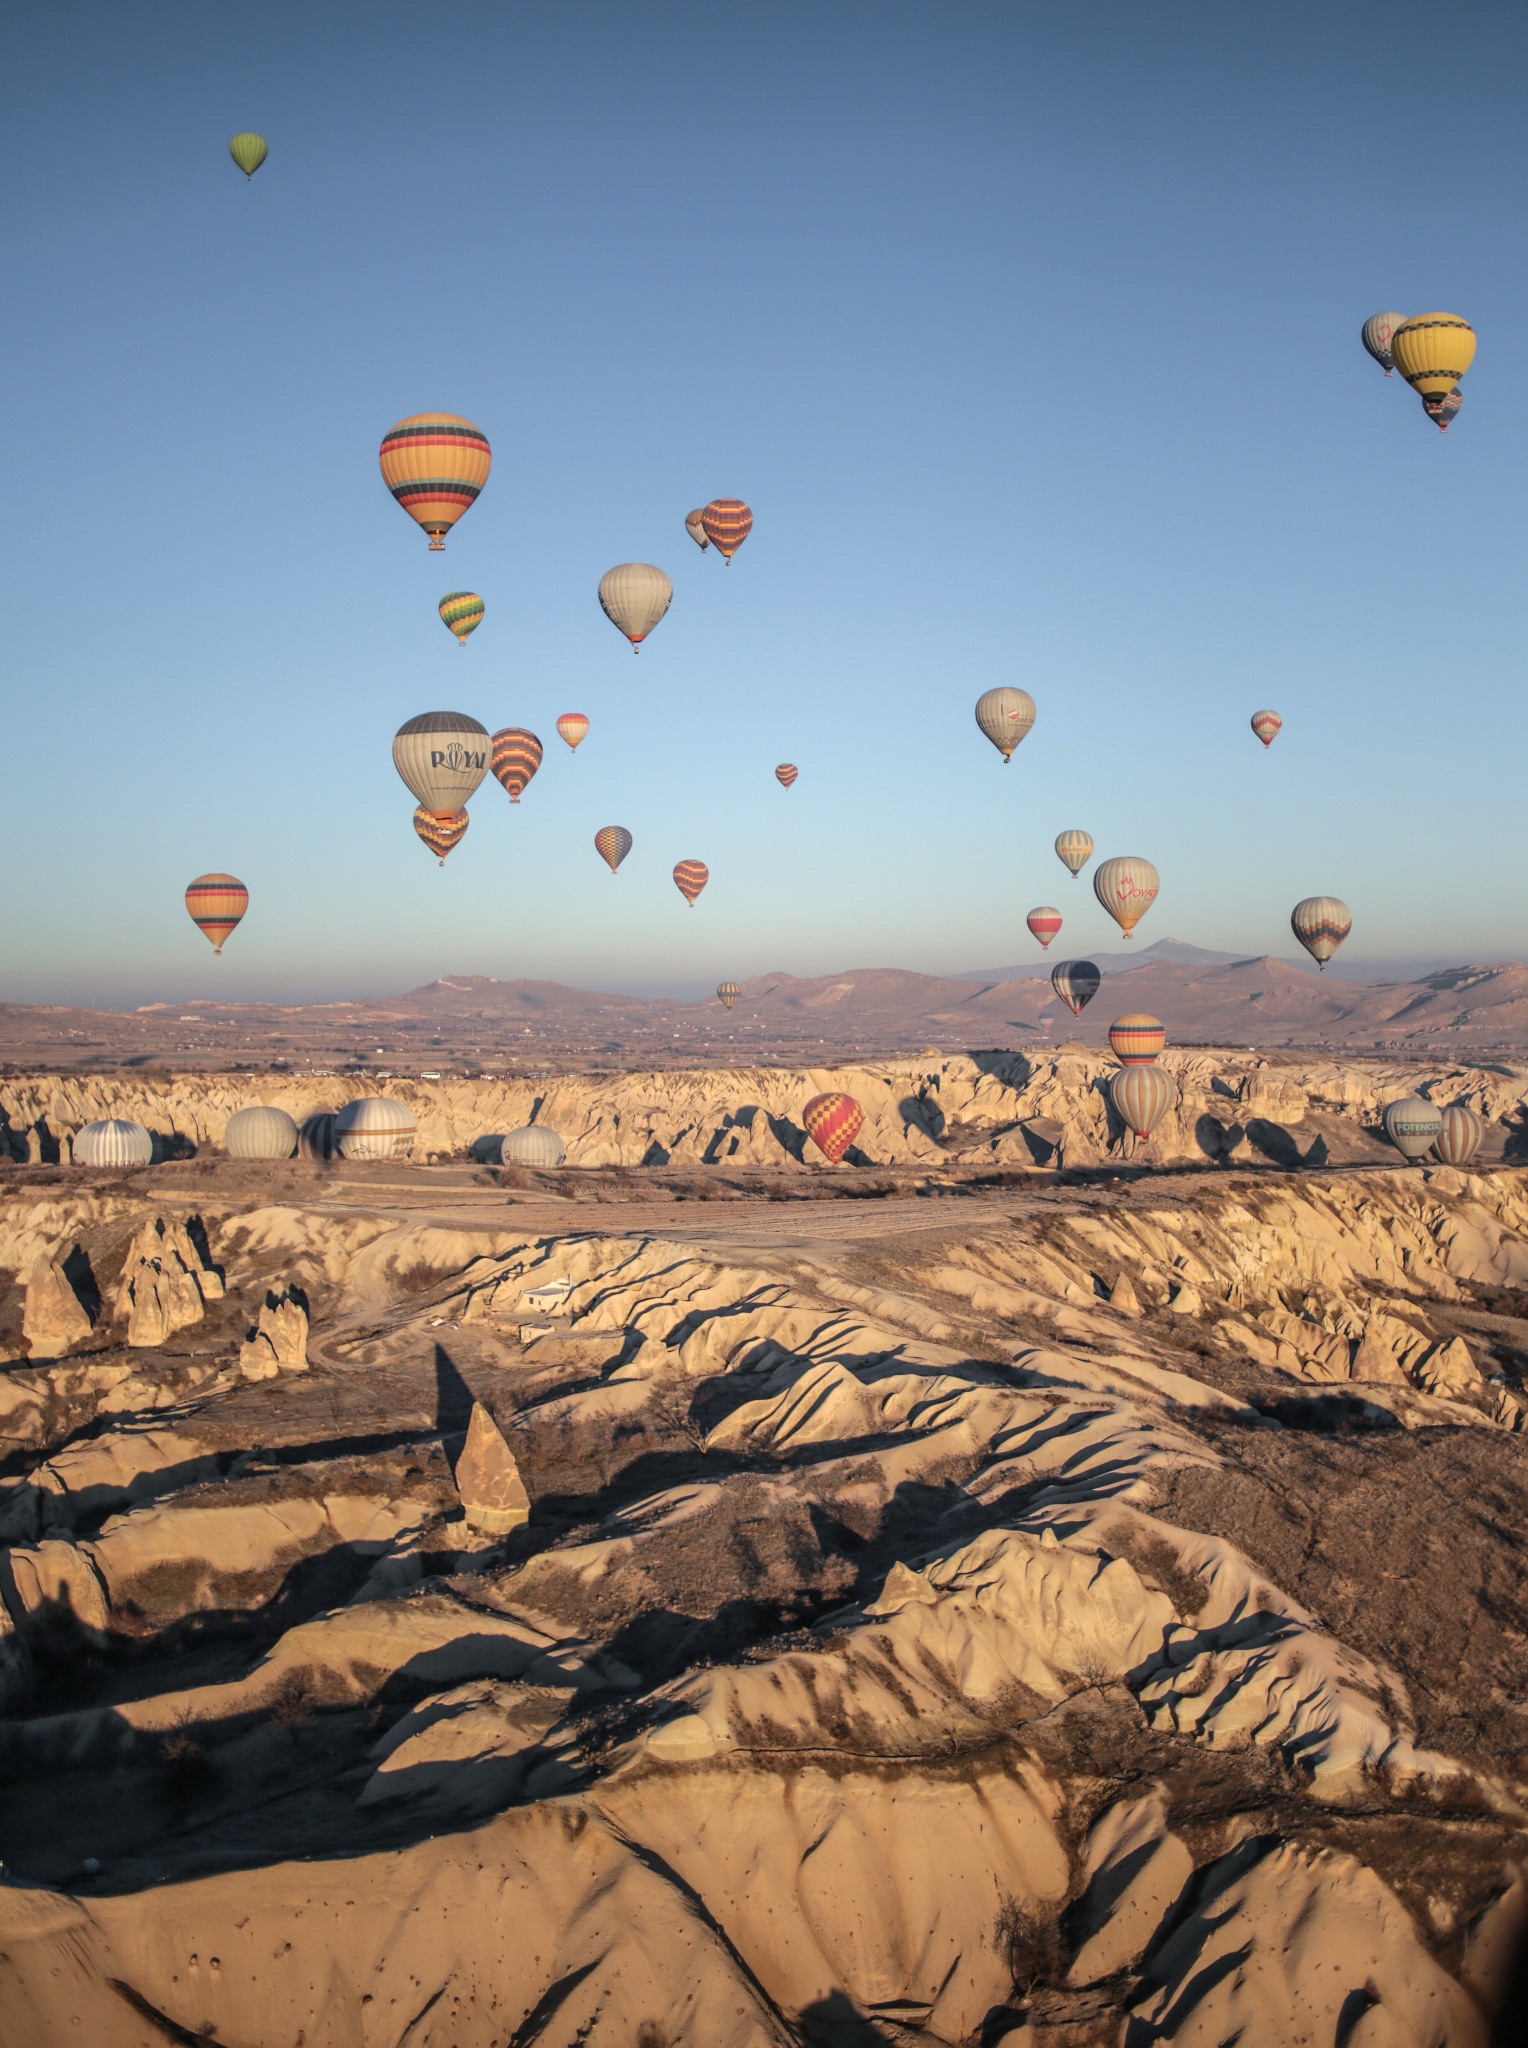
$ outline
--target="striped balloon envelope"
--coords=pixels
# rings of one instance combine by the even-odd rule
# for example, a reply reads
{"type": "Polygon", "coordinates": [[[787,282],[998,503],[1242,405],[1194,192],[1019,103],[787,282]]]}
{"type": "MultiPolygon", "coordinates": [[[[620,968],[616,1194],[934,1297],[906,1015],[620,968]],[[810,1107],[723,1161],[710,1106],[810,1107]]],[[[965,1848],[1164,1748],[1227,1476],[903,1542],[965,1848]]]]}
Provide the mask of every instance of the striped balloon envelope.
{"type": "Polygon", "coordinates": [[[1136,924],[1155,900],[1159,892],[1160,880],[1153,864],[1138,855],[1111,858],[1095,870],[1093,887],[1098,902],[1119,925],[1125,938],[1129,939],[1136,924]]]}
{"type": "Polygon", "coordinates": [[[807,1134],[832,1165],[839,1164],[863,1127],[864,1115],[860,1106],[852,1096],[837,1091],[818,1094],[807,1102],[802,1111],[802,1121],[807,1134]]]}
{"type": "Polygon", "coordinates": [[[1146,1013],[1129,1013],[1115,1020],[1109,1028],[1108,1037],[1109,1044],[1122,1066],[1144,1065],[1153,1062],[1165,1047],[1165,1029],[1160,1020],[1146,1013]]]}
{"type": "Polygon", "coordinates": [[[1251,729],[1267,749],[1282,728],[1282,718],[1277,712],[1265,709],[1254,713],[1250,721],[1251,729]]]}
{"type": "Polygon", "coordinates": [[[600,855],[614,874],[630,851],[633,843],[632,835],[625,827],[607,826],[596,833],[594,843],[600,855]]]}
{"type": "Polygon", "coordinates": [[[686,531],[703,552],[710,545],[704,527],[704,508],[693,509],[686,517],[685,522],[686,531]]]}
{"type": "Polygon", "coordinates": [[[436,854],[443,868],[447,854],[461,841],[468,828],[469,814],[465,808],[447,812],[434,812],[418,805],[413,815],[413,823],[416,833],[425,846],[436,854]]]}
{"type": "Polygon", "coordinates": [[[70,1156],[76,1165],[119,1167],[146,1165],[153,1162],[154,1140],[147,1128],[132,1119],[104,1119],[87,1123],[73,1137],[70,1156]]]}
{"type": "Polygon", "coordinates": [[[798,778],[799,771],[796,765],[792,763],[786,762],[778,765],[774,772],[776,778],[784,788],[789,789],[798,778]]]}
{"type": "Polygon", "coordinates": [[[1327,896],[1315,896],[1298,902],[1291,915],[1291,926],[1293,933],[1321,970],[1350,933],[1353,918],[1347,906],[1338,899],[1327,896]]]}
{"type": "Polygon", "coordinates": [[[718,998],[729,1012],[742,994],[741,986],[733,981],[724,981],[719,983],[716,992],[718,998]]]}
{"type": "Polygon", "coordinates": [[[328,1162],[337,1156],[336,1131],[338,1112],[321,1110],[309,1115],[300,1127],[298,1143],[299,1154],[302,1158],[317,1162],[328,1162]]]}
{"type": "Polygon", "coordinates": [[[1054,991],[1074,1015],[1079,1014],[1093,998],[1101,984],[1102,976],[1095,963],[1087,960],[1061,962],[1052,970],[1051,983],[1054,991]]]}
{"type": "Polygon", "coordinates": [[[1060,912],[1051,906],[1040,906],[1031,910],[1026,917],[1026,925],[1043,949],[1047,948],[1061,928],[1063,920],[1060,912]]]}
{"type": "Polygon", "coordinates": [[[468,638],[481,622],[485,612],[485,604],[481,597],[474,593],[457,591],[448,593],[441,600],[438,609],[442,621],[464,647],[468,638]]]}
{"type": "Polygon", "coordinates": [[[1112,1077],[1109,1087],[1110,1100],[1122,1120],[1138,1140],[1144,1142],[1150,1138],[1152,1131],[1177,1103],[1178,1092],[1172,1077],[1166,1070],[1154,1064],[1125,1066],[1112,1077]]]}
{"type": "Polygon", "coordinates": [[[709,879],[708,866],[700,860],[688,859],[678,862],[673,871],[673,878],[678,889],[692,907],[709,879]]]}
{"type": "Polygon", "coordinates": [[[598,587],[598,599],[608,618],[631,642],[635,651],[665,615],[672,600],[673,586],[666,573],[652,564],[633,562],[616,565],[602,577],[598,587]]]}
{"type": "Polygon", "coordinates": [[[1034,700],[1025,690],[1004,686],[986,691],[978,700],[975,709],[975,718],[981,731],[1002,754],[1005,765],[1009,764],[1013,752],[1033,726],[1036,714],[1034,700]]]}
{"type": "Polygon", "coordinates": [[[491,742],[491,770],[515,804],[519,802],[521,794],[538,769],[543,757],[543,749],[538,737],[527,729],[505,728],[493,734],[491,742]]]}
{"type": "Polygon", "coordinates": [[[489,475],[492,454],[486,435],[467,418],[443,412],[429,412],[402,419],[391,428],[382,441],[379,458],[383,479],[396,501],[427,533],[431,550],[444,549],[446,533],[474,503],[489,475]]]}
{"type": "Polygon", "coordinates": [[[710,502],[701,513],[702,526],[708,539],[718,550],[729,565],[732,556],[749,535],[753,522],[753,513],[745,502],[733,499],[718,499],[710,502]]]}
{"type": "Polygon", "coordinates": [[[1442,1111],[1440,1131],[1434,1143],[1435,1155],[1447,1164],[1456,1167],[1466,1166],[1474,1159],[1484,1139],[1485,1127],[1483,1118],[1467,1106],[1460,1103],[1442,1111]]]}
{"type": "Polygon", "coordinates": [[[298,1125],[286,1111],[272,1105],[252,1105],[235,1112],[227,1121],[223,1135],[223,1148],[231,1157],[284,1160],[291,1158],[298,1148],[298,1125]]]}
{"type": "Polygon", "coordinates": [[[245,885],[234,876],[219,871],[196,877],[185,891],[186,908],[197,926],[213,945],[214,952],[220,954],[225,941],[242,919],[248,907],[249,893],[245,885]]]}
{"type": "Polygon", "coordinates": [[[571,750],[575,751],[590,729],[590,721],[585,715],[575,712],[560,715],[556,722],[556,729],[571,750]]]}
{"type": "Polygon", "coordinates": [[[1061,832],[1055,840],[1055,852],[1076,880],[1082,868],[1092,856],[1094,845],[1092,837],[1085,831],[1074,829],[1061,832]]]}
{"type": "Polygon", "coordinates": [[[412,1110],[400,1101],[386,1097],[362,1097],[345,1104],[337,1115],[335,1127],[336,1149],[346,1159],[397,1159],[410,1157],[417,1132],[412,1110]]]}
{"type": "Polygon", "coordinates": [[[232,136],[229,145],[229,152],[232,159],[245,174],[248,181],[268,157],[268,145],[264,137],[251,131],[245,131],[232,136]]]}

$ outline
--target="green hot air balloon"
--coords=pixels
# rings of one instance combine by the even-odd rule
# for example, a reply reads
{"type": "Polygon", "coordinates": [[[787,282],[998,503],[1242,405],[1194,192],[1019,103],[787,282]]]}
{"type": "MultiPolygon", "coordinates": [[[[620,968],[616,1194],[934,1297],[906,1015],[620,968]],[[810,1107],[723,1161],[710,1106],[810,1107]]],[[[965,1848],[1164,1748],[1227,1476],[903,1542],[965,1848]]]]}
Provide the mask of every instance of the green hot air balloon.
{"type": "Polygon", "coordinates": [[[438,609],[442,621],[456,637],[460,645],[465,646],[467,638],[481,622],[485,612],[484,600],[475,593],[459,591],[448,592],[441,600],[438,609]]]}
{"type": "Polygon", "coordinates": [[[262,136],[253,132],[241,132],[232,137],[229,144],[229,151],[233,160],[249,180],[265,160],[268,154],[268,144],[262,136]]]}

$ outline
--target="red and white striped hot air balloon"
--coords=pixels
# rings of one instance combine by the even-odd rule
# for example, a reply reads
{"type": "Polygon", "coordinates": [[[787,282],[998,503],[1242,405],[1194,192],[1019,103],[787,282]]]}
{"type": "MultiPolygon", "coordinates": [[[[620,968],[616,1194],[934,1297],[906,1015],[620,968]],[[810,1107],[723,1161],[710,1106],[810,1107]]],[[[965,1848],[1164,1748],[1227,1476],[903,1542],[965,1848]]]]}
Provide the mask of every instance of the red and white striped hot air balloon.
{"type": "Polygon", "coordinates": [[[556,722],[556,729],[571,750],[575,751],[590,729],[590,720],[584,715],[576,711],[560,715],[556,722]]]}
{"type": "Polygon", "coordinates": [[[215,953],[220,954],[224,943],[242,919],[248,907],[249,893],[245,885],[233,875],[215,871],[197,877],[185,890],[186,908],[195,923],[212,944],[215,953]]]}
{"type": "Polygon", "coordinates": [[[718,499],[712,501],[702,510],[701,519],[705,534],[729,566],[732,556],[750,534],[754,514],[745,502],[734,499],[718,499]]]}
{"type": "Polygon", "coordinates": [[[692,907],[709,879],[709,870],[705,863],[694,859],[686,859],[677,863],[673,871],[673,878],[678,889],[692,907]]]}
{"type": "Polygon", "coordinates": [[[863,1127],[864,1115],[860,1106],[852,1096],[833,1090],[814,1097],[803,1107],[802,1120],[807,1134],[832,1165],[839,1164],[863,1127]]]}
{"type": "Polygon", "coordinates": [[[1267,749],[1282,728],[1282,718],[1278,713],[1270,709],[1256,711],[1250,721],[1251,729],[1267,749]]]}
{"type": "Polygon", "coordinates": [[[1027,927],[1043,949],[1047,948],[1062,926],[1062,914],[1052,906],[1038,906],[1030,911],[1026,918],[1027,927]]]}

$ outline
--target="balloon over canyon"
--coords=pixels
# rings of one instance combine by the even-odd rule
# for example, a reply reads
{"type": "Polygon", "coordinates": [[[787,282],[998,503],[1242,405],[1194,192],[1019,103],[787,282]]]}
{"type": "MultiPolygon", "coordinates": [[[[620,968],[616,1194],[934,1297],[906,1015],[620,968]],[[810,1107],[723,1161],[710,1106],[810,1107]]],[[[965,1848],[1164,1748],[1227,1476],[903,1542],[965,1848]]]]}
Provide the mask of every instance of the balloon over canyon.
{"type": "Polygon", "coordinates": [[[213,871],[195,878],[185,891],[186,908],[195,923],[212,944],[216,954],[220,954],[227,939],[243,918],[249,904],[249,891],[238,878],[230,874],[213,871]]]}
{"type": "Polygon", "coordinates": [[[1142,856],[1121,856],[1105,861],[1095,870],[1093,886],[1097,901],[1119,926],[1125,939],[1129,940],[1136,925],[1159,894],[1160,880],[1154,865],[1142,856]]]}
{"type": "Polygon", "coordinates": [[[1060,912],[1053,907],[1041,905],[1032,909],[1026,916],[1026,924],[1031,934],[1038,942],[1043,950],[1047,948],[1062,927],[1063,920],[1060,912]]]}
{"type": "Polygon", "coordinates": [[[1321,971],[1350,933],[1353,918],[1346,904],[1332,896],[1314,896],[1298,902],[1291,915],[1291,927],[1295,937],[1317,963],[1321,971]]]}
{"type": "Polygon", "coordinates": [[[1051,984],[1055,993],[1074,1015],[1079,1015],[1096,994],[1103,978],[1100,969],[1090,960],[1060,962],[1052,971],[1051,984]]]}
{"type": "Polygon", "coordinates": [[[863,1127],[864,1112],[854,1097],[838,1091],[829,1091],[811,1098],[802,1109],[802,1122],[808,1136],[833,1166],[839,1164],[863,1127]]]}

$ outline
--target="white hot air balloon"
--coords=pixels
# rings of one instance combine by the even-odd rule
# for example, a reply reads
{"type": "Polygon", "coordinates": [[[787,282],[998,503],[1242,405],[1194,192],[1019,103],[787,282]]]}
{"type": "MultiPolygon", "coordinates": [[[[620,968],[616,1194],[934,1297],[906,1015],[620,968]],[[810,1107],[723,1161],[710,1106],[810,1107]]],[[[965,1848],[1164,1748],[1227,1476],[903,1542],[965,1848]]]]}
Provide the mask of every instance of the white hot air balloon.
{"type": "Polygon", "coordinates": [[[1460,1103],[1442,1111],[1441,1126],[1434,1148],[1437,1157],[1448,1165],[1462,1167],[1470,1164],[1480,1149],[1485,1133],[1484,1120],[1473,1110],[1460,1103]]]}
{"type": "Polygon", "coordinates": [[[1297,939],[1322,970],[1349,934],[1353,918],[1346,904],[1331,896],[1316,896],[1299,901],[1291,915],[1291,928],[1297,939]]]}
{"type": "Polygon", "coordinates": [[[975,709],[976,722],[983,733],[1002,754],[1006,766],[1013,752],[1033,726],[1036,714],[1035,702],[1028,692],[1018,688],[1005,686],[988,690],[978,699],[975,709]]]}
{"type": "Polygon", "coordinates": [[[286,1112],[274,1106],[254,1105],[238,1111],[230,1117],[224,1131],[223,1142],[225,1151],[233,1158],[285,1160],[293,1156],[298,1146],[298,1128],[293,1118],[286,1112]]]}
{"type": "Polygon", "coordinates": [[[73,1138],[72,1157],[74,1164],[104,1167],[127,1167],[150,1164],[153,1158],[153,1140],[147,1128],[130,1119],[104,1119],[87,1123],[73,1138]]]}
{"type": "Polygon", "coordinates": [[[540,1168],[554,1168],[561,1165],[565,1158],[565,1146],[559,1133],[547,1126],[532,1124],[511,1131],[501,1140],[501,1163],[540,1168]]]}
{"type": "Polygon", "coordinates": [[[1157,897],[1160,885],[1159,873],[1150,861],[1138,856],[1122,856],[1106,860],[1094,871],[1093,882],[1096,899],[1119,926],[1125,939],[1130,939],[1135,926],[1157,897]]]}
{"type": "Polygon", "coordinates": [[[1389,377],[1393,371],[1391,344],[1396,331],[1405,324],[1407,316],[1399,312],[1387,311],[1372,316],[1363,323],[1361,338],[1364,348],[1389,377]]]}
{"type": "Polygon", "coordinates": [[[1162,1119],[1177,1104],[1178,1092],[1172,1077],[1166,1070],[1154,1064],[1136,1064],[1122,1067],[1112,1078],[1109,1085],[1110,1100],[1122,1120],[1138,1140],[1144,1143],[1162,1119]]]}
{"type": "Polygon", "coordinates": [[[672,600],[673,586],[665,572],[651,564],[632,562],[615,566],[603,576],[598,587],[599,602],[607,617],[631,642],[635,651],[666,613],[672,600]]]}
{"type": "Polygon", "coordinates": [[[486,727],[463,713],[433,712],[408,720],[399,730],[393,743],[393,760],[402,779],[426,812],[453,813],[463,810],[489,770],[492,748],[486,727]]]}
{"type": "Polygon", "coordinates": [[[336,1118],[335,1135],[338,1152],[347,1160],[402,1159],[411,1155],[415,1137],[415,1122],[411,1111],[402,1102],[386,1097],[367,1097],[354,1100],[344,1106],[336,1118]]]}
{"type": "Polygon", "coordinates": [[[1391,1142],[1409,1162],[1418,1162],[1433,1147],[1440,1134],[1443,1120],[1441,1112],[1431,1103],[1420,1097],[1412,1096],[1388,1104],[1383,1114],[1384,1129],[1391,1142]]]}

